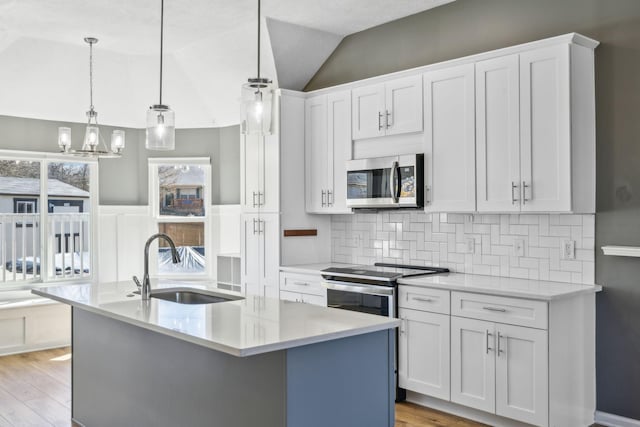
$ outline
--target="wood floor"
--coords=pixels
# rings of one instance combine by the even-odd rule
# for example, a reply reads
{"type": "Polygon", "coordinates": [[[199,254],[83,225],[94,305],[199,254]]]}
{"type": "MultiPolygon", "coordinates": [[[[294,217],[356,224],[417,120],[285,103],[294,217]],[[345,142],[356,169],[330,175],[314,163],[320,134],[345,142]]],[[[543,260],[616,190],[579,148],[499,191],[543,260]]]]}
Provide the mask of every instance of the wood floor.
{"type": "MultiPolygon", "coordinates": [[[[0,357],[0,427],[45,427],[74,426],[70,420],[71,394],[71,360],[70,347],[50,350],[0,357]]],[[[473,427],[486,425],[408,403],[396,404],[396,427],[473,427]]]]}

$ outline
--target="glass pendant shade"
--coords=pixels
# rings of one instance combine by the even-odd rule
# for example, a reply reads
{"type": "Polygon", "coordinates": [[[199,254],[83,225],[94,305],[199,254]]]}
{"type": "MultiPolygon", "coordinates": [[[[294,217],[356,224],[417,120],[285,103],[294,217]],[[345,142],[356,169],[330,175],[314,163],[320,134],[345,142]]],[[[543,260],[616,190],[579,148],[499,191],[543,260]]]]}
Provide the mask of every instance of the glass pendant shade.
{"type": "Polygon", "coordinates": [[[254,134],[269,135],[273,133],[273,87],[270,81],[263,79],[250,79],[248,83],[244,84],[242,88],[241,111],[241,130],[243,134],[254,134]]]}
{"type": "Polygon", "coordinates": [[[145,145],[146,149],[151,150],[166,151],[175,149],[175,113],[168,106],[162,105],[152,105],[147,112],[146,142],[145,145]]]}
{"type": "Polygon", "coordinates": [[[113,130],[111,138],[111,151],[116,154],[120,154],[125,146],[125,132],[121,130],[113,130]]]}
{"type": "Polygon", "coordinates": [[[84,142],[82,148],[83,151],[95,151],[100,141],[99,128],[97,125],[88,125],[86,128],[84,142]]]}
{"type": "Polygon", "coordinates": [[[59,127],[58,132],[58,144],[60,148],[61,152],[65,152],[65,153],[69,152],[71,144],[71,129],[68,127],[59,127]]]}

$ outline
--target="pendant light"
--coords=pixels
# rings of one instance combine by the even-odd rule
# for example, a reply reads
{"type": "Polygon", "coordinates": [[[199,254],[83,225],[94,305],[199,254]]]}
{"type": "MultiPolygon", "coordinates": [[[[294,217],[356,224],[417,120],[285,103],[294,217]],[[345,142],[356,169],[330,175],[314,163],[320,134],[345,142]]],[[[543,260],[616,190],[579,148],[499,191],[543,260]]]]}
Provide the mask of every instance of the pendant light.
{"type": "Polygon", "coordinates": [[[271,134],[273,130],[272,121],[272,112],[273,88],[271,80],[260,76],[260,54],[261,50],[260,46],[261,12],[261,0],[258,0],[257,52],[257,77],[253,78],[249,78],[247,83],[242,86],[241,113],[241,129],[243,134],[258,134],[267,135],[271,134]]]}
{"type": "Polygon", "coordinates": [[[93,45],[97,43],[99,39],[92,37],[85,37],[84,41],[89,44],[90,51],[89,58],[90,105],[87,115],[87,124],[83,144],[81,150],[75,150],[71,149],[71,128],[67,127],[59,127],[58,132],[58,145],[62,153],[82,157],[112,158],[116,157],[120,157],[125,146],[125,133],[121,130],[114,130],[112,136],[110,149],[108,149],[100,134],[97,118],[98,114],[94,109],[93,100],[93,45]]]}
{"type": "Polygon", "coordinates": [[[164,14],[164,0],[161,0],[161,15],[160,38],[160,54],[159,103],[151,106],[147,112],[146,140],[145,145],[146,149],[151,150],[167,151],[175,149],[175,112],[162,103],[163,75],[163,36],[164,14]]]}

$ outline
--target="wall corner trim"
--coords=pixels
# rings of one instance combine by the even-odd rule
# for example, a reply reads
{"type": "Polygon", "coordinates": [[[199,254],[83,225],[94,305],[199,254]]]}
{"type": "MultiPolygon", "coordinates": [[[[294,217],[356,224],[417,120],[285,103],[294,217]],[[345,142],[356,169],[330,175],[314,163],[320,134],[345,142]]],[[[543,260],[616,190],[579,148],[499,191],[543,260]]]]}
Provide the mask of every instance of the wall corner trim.
{"type": "Polygon", "coordinates": [[[595,411],[595,419],[596,423],[609,427],[640,427],[640,420],[637,420],[620,416],[617,415],[599,411],[595,411]]]}

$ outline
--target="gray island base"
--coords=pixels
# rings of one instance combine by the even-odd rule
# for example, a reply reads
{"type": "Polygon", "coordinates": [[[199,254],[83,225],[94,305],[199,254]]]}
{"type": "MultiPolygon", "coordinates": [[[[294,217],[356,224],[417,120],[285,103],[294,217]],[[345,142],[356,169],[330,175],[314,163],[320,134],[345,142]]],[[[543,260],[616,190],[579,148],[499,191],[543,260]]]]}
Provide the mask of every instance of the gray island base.
{"type": "Polygon", "coordinates": [[[86,427],[111,427],[115,426],[158,427],[197,426],[217,427],[393,427],[394,421],[393,342],[395,338],[394,328],[243,357],[238,357],[75,307],[73,307],[72,414],[75,421],[86,427]]]}

